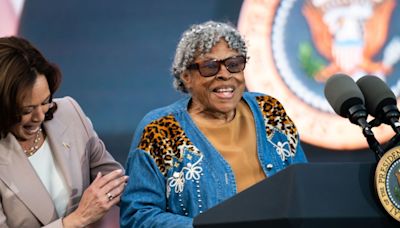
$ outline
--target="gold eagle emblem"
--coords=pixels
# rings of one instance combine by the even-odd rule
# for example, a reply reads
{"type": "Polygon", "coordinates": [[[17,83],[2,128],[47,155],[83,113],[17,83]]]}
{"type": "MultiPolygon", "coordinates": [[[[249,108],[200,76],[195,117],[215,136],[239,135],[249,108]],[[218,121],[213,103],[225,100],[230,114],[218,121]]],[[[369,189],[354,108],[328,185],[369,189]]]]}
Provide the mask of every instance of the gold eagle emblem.
{"type": "MultiPolygon", "coordinates": [[[[353,76],[359,74],[374,74],[386,77],[391,71],[393,66],[400,58],[400,54],[395,53],[394,50],[386,50],[383,61],[374,61],[373,58],[383,48],[388,36],[388,30],[392,13],[396,5],[395,0],[324,0],[306,0],[301,11],[305,17],[310,29],[313,42],[317,51],[330,63],[317,72],[314,76],[317,81],[324,82],[332,75],[339,72],[353,76]]],[[[393,41],[397,50],[400,50],[400,40],[398,39],[393,41]]]]}

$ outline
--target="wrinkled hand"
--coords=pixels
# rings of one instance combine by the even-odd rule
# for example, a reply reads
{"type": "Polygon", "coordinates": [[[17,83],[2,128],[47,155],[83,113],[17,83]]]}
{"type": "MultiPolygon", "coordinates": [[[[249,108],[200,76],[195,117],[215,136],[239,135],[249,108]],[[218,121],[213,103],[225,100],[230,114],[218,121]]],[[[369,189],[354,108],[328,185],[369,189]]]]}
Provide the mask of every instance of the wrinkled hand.
{"type": "Polygon", "coordinates": [[[90,224],[95,222],[104,216],[107,212],[112,206],[117,204],[120,200],[121,195],[124,189],[128,176],[124,176],[121,170],[116,170],[104,176],[99,172],[94,180],[91,184],[84,192],[80,201],[78,208],[73,212],[69,215],[63,219],[63,223],[64,227],[84,227],[90,224]]]}

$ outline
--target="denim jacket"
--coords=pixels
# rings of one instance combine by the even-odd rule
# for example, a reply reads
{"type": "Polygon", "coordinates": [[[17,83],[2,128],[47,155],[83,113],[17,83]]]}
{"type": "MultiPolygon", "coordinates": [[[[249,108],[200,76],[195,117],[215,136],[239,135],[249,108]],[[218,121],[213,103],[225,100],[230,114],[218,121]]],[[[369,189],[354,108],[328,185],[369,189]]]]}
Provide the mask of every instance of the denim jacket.
{"type": "MultiPolygon", "coordinates": [[[[233,171],[228,163],[207,139],[194,123],[187,110],[190,97],[186,97],[171,105],[148,113],[140,123],[135,133],[128,158],[126,169],[130,178],[121,200],[121,227],[192,227],[193,217],[236,194],[236,185],[233,171]]],[[[272,97],[257,93],[244,92],[243,98],[253,112],[256,130],[258,157],[265,174],[268,178],[291,164],[308,162],[301,147],[297,130],[280,103],[272,97]]]]}

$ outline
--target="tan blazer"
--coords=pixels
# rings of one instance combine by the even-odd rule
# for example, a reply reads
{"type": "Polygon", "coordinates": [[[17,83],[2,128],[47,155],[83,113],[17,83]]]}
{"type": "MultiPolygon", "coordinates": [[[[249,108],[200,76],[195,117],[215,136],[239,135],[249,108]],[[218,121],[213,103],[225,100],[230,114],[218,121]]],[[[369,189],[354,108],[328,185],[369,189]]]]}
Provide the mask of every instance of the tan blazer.
{"type": "MultiPolygon", "coordinates": [[[[116,169],[122,168],[120,164],[115,161],[107,151],[103,143],[97,136],[89,120],[85,115],[78,104],[71,97],[67,97],[59,99],[54,99],[58,107],[52,120],[44,122],[44,126],[55,161],[61,172],[64,178],[70,195],[66,213],[67,215],[76,209],[84,191],[95,177],[97,173],[101,171],[104,174],[116,169]]],[[[16,139],[12,134],[8,134],[7,137],[0,140],[0,227],[21,227],[31,228],[44,226],[49,227],[62,227],[61,219],[57,214],[55,207],[51,198],[16,139]]]]}

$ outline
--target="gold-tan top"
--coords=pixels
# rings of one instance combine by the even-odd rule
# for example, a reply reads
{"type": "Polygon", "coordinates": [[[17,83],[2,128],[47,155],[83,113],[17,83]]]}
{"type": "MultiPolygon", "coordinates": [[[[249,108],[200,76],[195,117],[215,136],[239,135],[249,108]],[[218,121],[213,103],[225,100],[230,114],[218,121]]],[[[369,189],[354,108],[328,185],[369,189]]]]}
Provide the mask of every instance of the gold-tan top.
{"type": "Polygon", "coordinates": [[[240,192],[264,179],[266,177],[262,169],[257,155],[256,132],[253,115],[247,104],[242,99],[237,106],[235,117],[230,122],[216,125],[202,118],[192,116],[194,121],[202,132],[216,149],[230,165],[234,173],[237,187],[237,192],[240,192]]]}

